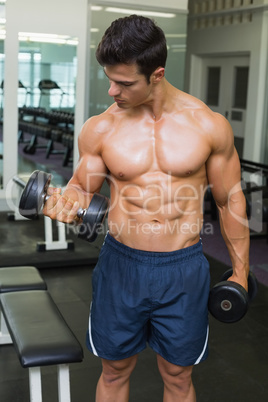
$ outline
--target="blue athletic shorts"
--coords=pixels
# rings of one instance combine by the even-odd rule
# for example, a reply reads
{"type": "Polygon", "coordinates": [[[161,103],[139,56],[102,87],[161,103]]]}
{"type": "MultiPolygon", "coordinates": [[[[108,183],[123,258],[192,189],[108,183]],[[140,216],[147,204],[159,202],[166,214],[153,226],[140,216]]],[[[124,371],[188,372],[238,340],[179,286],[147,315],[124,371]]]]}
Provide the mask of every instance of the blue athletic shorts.
{"type": "Polygon", "coordinates": [[[145,349],[147,344],[167,361],[176,365],[185,366],[197,364],[207,358],[208,352],[208,299],[210,284],[210,278],[209,265],[203,253],[201,239],[197,244],[177,251],[167,252],[149,252],[130,248],[117,241],[108,233],[102,246],[97,264],[93,271],[92,284],[93,293],[87,337],[87,346],[91,352],[102,358],[110,360],[119,360],[133,356],[145,349]]]}

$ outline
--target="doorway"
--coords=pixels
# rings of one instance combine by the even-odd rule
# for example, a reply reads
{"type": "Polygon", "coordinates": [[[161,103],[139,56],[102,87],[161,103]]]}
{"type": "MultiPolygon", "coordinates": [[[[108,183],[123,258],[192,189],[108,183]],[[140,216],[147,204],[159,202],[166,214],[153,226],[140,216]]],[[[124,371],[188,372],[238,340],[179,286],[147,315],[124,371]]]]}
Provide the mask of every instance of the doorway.
{"type": "Polygon", "coordinates": [[[243,151],[244,134],[247,110],[248,81],[249,73],[249,56],[234,57],[227,56],[225,57],[208,57],[202,58],[202,79],[201,99],[214,111],[224,115],[229,121],[233,130],[235,139],[235,143],[239,156],[242,157],[243,151]]]}

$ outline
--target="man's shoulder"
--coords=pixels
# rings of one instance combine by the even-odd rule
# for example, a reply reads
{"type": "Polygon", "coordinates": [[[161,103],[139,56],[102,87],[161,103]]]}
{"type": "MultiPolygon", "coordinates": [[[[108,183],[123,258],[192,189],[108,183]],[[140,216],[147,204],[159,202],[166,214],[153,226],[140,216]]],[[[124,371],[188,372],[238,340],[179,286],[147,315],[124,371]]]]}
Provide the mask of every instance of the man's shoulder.
{"type": "Polygon", "coordinates": [[[195,116],[202,117],[209,119],[213,119],[217,118],[219,114],[213,111],[201,100],[194,96],[187,93],[181,92],[180,97],[180,99],[183,109],[190,112],[195,116]]]}
{"type": "Polygon", "coordinates": [[[114,118],[112,112],[111,114],[108,110],[100,114],[92,116],[86,120],[81,129],[79,136],[79,149],[84,152],[88,152],[92,153],[96,149],[98,153],[102,148],[103,144],[107,138],[107,137],[111,132],[114,125],[114,118]]]}
{"type": "Polygon", "coordinates": [[[215,112],[201,100],[191,95],[184,93],[183,100],[183,106],[186,113],[188,112],[194,120],[200,127],[200,128],[204,128],[206,132],[210,132],[214,133],[215,131],[220,129],[227,130],[229,129],[229,124],[227,120],[224,116],[219,113],[215,112]]]}
{"type": "Polygon", "coordinates": [[[233,132],[230,124],[226,118],[219,113],[215,112],[201,100],[193,96],[188,94],[184,94],[183,98],[184,110],[191,120],[192,125],[197,129],[199,133],[203,135],[207,140],[211,147],[211,149],[217,150],[224,149],[229,146],[232,147],[233,141],[233,132]]]}
{"type": "Polygon", "coordinates": [[[107,110],[102,113],[98,115],[91,116],[84,124],[83,126],[83,130],[89,131],[92,133],[100,134],[104,134],[108,132],[111,128],[114,122],[115,117],[110,107],[107,110]]]}

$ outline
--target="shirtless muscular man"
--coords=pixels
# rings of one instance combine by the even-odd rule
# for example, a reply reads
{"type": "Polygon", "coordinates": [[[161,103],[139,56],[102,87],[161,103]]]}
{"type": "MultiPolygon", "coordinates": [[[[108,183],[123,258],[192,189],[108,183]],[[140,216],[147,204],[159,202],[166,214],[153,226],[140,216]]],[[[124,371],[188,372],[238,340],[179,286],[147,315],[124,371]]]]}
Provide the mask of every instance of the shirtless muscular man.
{"type": "Polygon", "coordinates": [[[49,189],[51,196],[44,206],[44,213],[51,218],[68,223],[73,222],[79,207],[87,208],[94,193],[99,192],[105,179],[109,182],[111,203],[108,218],[108,230],[92,279],[93,293],[87,341],[88,348],[102,359],[102,373],[97,386],[96,402],[127,402],[129,397],[129,379],[137,360],[137,356],[148,344],[156,353],[159,370],[164,382],[164,401],[195,401],[196,397],[191,377],[193,366],[207,357],[208,325],[209,266],[203,254],[200,236],[203,220],[203,201],[205,190],[209,184],[218,208],[222,234],[228,248],[233,268],[232,280],[247,288],[247,278],[249,270],[249,233],[246,215],[246,203],[240,184],[240,162],[235,148],[232,129],[224,117],[212,111],[201,101],[175,88],[165,79],[165,67],[167,52],[165,34],[151,19],[133,15],[115,20],[106,31],[96,51],[96,56],[110,83],[109,94],[115,101],[103,114],[89,118],[84,125],[79,136],[80,160],[62,196],[59,189],[49,189]]]}

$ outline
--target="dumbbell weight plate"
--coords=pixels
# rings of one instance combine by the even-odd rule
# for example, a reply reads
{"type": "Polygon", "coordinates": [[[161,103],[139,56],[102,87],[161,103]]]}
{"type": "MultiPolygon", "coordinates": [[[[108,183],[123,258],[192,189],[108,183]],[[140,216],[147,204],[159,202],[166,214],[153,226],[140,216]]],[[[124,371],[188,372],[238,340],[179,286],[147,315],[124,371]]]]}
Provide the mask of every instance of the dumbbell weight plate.
{"type": "MultiPolygon", "coordinates": [[[[248,292],[249,300],[251,301],[256,297],[258,290],[258,282],[256,277],[252,271],[249,272],[248,281],[248,292]]],[[[225,281],[233,274],[233,270],[232,269],[228,269],[223,275],[222,274],[221,281],[225,281]]]]}
{"type": "Polygon", "coordinates": [[[208,307],[210,312],[217,320],[227,323],[231,323],[239,321],[246,313],[248,309],[249,299],[248,294],[244,288],[236,282],[228,281],[220,282],[211,289],[208,303],[208,307]]]}
{"type": "Polygon", "coordinates": [[[31,175],[24,189],[20,199],[19,208],[19,213],[23,216],[29,219],[35,219],[38,215],[43,206],[44,202],[44,198],[47,192],[47,190],[51,180],[51,175],[45,172],[39,171],[34,171],[31,175]]]}
{"type": "Polygon", "coordinates": [[[96,238],[98,234],[98,229],[102,223],[105,217],[109,204],[108,199],[102,195],[97,193],[94,193],[89,206],[85,212],[82,219],[83,223],[80,225],[79,230],[78,237],[88,241],[93,242],[96,238]]]}

